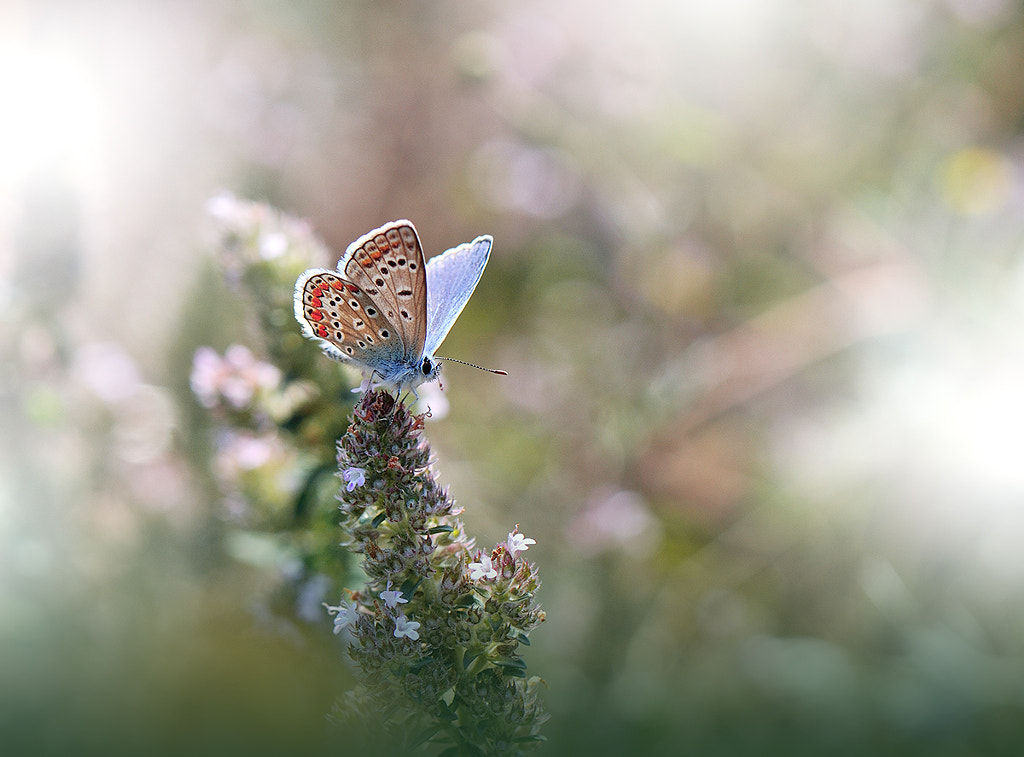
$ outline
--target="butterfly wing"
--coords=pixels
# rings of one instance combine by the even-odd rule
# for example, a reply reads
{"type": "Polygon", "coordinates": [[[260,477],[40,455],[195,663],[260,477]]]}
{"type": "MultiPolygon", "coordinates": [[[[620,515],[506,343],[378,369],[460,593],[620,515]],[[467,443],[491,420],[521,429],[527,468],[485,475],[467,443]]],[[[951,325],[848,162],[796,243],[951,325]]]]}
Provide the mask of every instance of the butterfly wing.
{"type": "Polygon", "coordinates": [[[440,346],[472,294],[485,268],[493,241],[490,235],[482,235],[470,242],[451,249],[429,260],[426,266],[426,333],[423,353],[430,356],[440,346]]]}
{"type": "Polygon", "coordinates": [[[380,308],[363,288],[341,277],[338,272],[324,269],[309,269],[297,279],[294,302],[295,316],[305,335],[318,341],[326,354],[336,359],[354,362],[360,367],[371,371],[386,363],[400,361],[404,348],[398,330],[382,312],[380,308]]]}
{"type": "Polygon", "coordinates": [[[397,220],[384,225],[361,237],[349,246],[338,264],[338,269],[345,278],[376,303],[381,312],[381,318],[391,324],[401,343],[404,357],[408,363],[415,364],[422,355],[426,331],[426,273],[422,250],[415,227],[408,220],[397,220]]]}

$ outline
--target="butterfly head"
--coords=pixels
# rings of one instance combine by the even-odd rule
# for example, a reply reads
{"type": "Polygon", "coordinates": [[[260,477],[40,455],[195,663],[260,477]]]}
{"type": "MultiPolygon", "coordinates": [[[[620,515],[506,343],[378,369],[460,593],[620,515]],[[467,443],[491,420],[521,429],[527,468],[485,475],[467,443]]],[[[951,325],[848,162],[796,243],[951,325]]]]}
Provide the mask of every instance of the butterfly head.
{"type": "Polygon", "coordinates": [[[441,362],[428,356],[424,356],[419,367],[422,382],[429,382],[438,379],[442,366],[441,362]]]}

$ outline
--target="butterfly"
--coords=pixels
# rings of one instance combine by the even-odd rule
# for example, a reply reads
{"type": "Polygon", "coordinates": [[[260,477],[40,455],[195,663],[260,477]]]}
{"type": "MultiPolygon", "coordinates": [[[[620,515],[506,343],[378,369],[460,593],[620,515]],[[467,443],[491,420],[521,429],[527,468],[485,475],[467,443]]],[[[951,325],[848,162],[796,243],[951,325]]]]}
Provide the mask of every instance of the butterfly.
{"type": "MultiPolygon", "coordinates": [[[[367,386],[375,375],[384,386],[402,391],[439,378],[442,360],[455,360],[434,355],[471,296],[487,264],[493,239],[486,234],[425,261],[418,235],[410,220],[394,220],[364,235],[351,244],[337,264],[337,270],[311,269],[300,275],[295,285],[294,312],[305,336],[318,342],[326,356],[355,365],[367,375],[367,386]]],[[[504,370],[482,369],[505,375],[504,370]]]]}

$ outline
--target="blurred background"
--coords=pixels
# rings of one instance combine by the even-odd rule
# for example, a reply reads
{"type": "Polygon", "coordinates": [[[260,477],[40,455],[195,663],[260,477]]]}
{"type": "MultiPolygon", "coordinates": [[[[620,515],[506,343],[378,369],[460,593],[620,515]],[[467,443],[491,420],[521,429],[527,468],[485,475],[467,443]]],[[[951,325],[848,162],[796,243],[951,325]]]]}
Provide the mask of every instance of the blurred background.
{"type": "Polygon", "coordinates": [[[530,671],[547,681],[546,754],[1017,754],[1024,745],[1024,339],[1024,8],[1010,0],[640,0],[583,4],[565,0],[8,2],[0,17],[0,737],[20,753],[345,753],[344,735],[330,732],[324,716],[351,680],[321,601],[338,602],[294,555],[304,531],[249,516],[275,497],[291,508],[300,489],[284,447],[262,446],[228,459],[190,378],[200,346],[271,364],[262,332],[298,339],[289,318],[255,329],[219,257],[218,224],[240,208],[228,194],[266,202],[308,223],[312,264],[331,266],[350,241],[392,218],[412,218],[429,256],[486,232],[496,238],[489,268],[441,353],[509,371],[507,379],[451,364],[427,434],[469,529],[486,546],[518,525],[532,539],[548,616],[524,654],[530,671]],[[237,470],[265,471],[272,488],[230,489],[237,470]]]}

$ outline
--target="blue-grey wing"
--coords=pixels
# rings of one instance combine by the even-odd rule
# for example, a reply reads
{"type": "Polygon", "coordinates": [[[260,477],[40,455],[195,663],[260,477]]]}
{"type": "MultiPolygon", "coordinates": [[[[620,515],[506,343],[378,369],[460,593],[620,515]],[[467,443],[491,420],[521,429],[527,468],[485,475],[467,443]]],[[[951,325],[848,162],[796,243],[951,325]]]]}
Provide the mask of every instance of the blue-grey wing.
{"type": "Polygon", "coordinates": [[[432,355],[441,344],[471,296],[485,268],[493,241],[491,235],[482,235],[470,242],[451,249],[430,259],[426,265],[427,301],[427,328],[424,346],[424,355],[432,355]]]}

